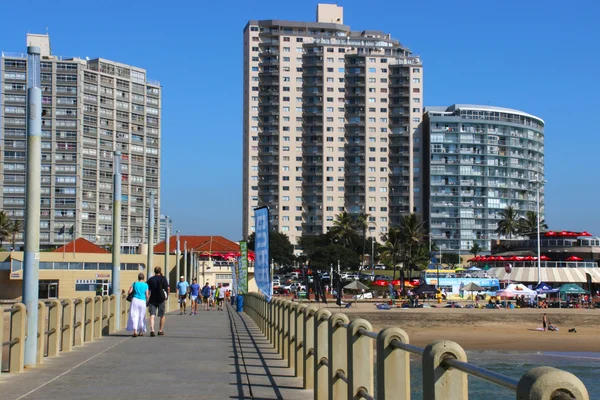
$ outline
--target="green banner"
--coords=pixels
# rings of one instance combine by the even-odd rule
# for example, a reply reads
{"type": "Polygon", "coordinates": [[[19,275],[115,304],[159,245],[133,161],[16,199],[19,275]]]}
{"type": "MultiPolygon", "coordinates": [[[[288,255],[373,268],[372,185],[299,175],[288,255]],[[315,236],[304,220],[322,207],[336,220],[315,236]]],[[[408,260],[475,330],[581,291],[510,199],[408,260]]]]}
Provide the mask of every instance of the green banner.
{"type": "Polygon", "coordinates": [[[241,263],[238,269],[239,276],[238,277],[238,294],[248,294],[248,251],[247,242],[241,240],[240,245],[241,263]]]}

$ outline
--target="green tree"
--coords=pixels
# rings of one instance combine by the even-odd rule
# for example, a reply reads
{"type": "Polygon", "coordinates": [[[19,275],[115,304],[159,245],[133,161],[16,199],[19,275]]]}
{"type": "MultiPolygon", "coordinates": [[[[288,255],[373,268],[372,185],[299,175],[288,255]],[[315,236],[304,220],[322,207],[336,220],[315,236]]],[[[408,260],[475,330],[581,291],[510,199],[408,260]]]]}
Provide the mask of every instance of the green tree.
{"type": "Polygon", "coordinates": [[[479,244],[477,243],[475,243],[469,251],[471,253],[476,257],[477,255],[483,251],[483,250],[479,244]]]}
{"type": "MultiPolygon", "coordinates": [[[[271,259],[279,265],[289,266],[292,265],[295,259],[294,254],[294,248],[287,235],[276,231],[270,231],[269,236],[269,254],[271,259]]],[[[254,252],[255,247],[255,233],[252,233],[248,238],[248,248],[254,252]]]]}
{"type": "Polygon", "coordinates": [[[444,264],[449,265],[453,267],[460,263],[461,259],[459,254],[455,253],[443,253],[441,262],[444,264]]]}
{"type": "Polygon", "coordinates": [[[0,247],[2,247],[2,243],[10,237],[11,233],[12,226],[12,222],[8,216],[4,211],[0,211],[0,247]]]}
{"type": "Polygon", "coordinates": [[[495,232],[511,239],[513,235],[517,234],[519,231],[519,217],[517,212],[511,205],[504,210],[500,212],[501,219],[498,223],[498,227],[495,232]]]}
{"type": "Polygon", "coordinates": [[[359,257],[356,252],[346,246],[338,244],[331,244],[326,246],[314,248],[311,253],[307,255],[311,268],[323,270],[328,270],[331,265],[336,266],[339,260],[341,266],[348,268],[349,267],[353,267],[359,264],[359,257]]]}
{"type": "MultiPolygon", "coordinates": [[[[530,235],[537,232],[537,222],[538,214],[534,211],[527,211],[524,217],[521,217],[518,221],[518,233],[521,235],[530,235]]],[[[545,222],[544,218],[540,218],[540,230],[546,230],[549,228],[545,222]]]]}

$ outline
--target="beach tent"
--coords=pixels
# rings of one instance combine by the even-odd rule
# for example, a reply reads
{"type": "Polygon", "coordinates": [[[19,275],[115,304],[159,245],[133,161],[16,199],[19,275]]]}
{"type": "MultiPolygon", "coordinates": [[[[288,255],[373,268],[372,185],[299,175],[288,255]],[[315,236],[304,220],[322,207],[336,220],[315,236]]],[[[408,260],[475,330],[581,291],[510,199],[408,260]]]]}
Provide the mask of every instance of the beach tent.
{"type": "Polygon", "coordinates": [[[436,294],[437,290],[434,285],[424,284],[422,284],[413,290],[414,293],[419,295],[424,294],[436,294]]]}
{"type": "Polygon", "coordinates": [[[506,298],[512,298],[517,296],[536,297],[537,295],[536,291],[532,290],[528,288],[522,284],[509,284],[506,288],[496,291],[494,295],[497,297],[506,298]]]}
{"type": "Polygon", "coordinates": [[[465,271],[472,271],[472,272],[476,271],[480,271],[483,269],[474,266],[469,268],[465,271]]]}
{"type": "Polygon", "coordinates": [[[559,289],[558,288],[554,288],[551,286],[545,283],[541,283],[537,285],[535,289],[538,293],[555,293],[559,292],[559,289]]]}
{"type": "Polygon", "coordinates": [[[570,294],[584,294],[588,293],[588,292],[577,285],[573,284],[569,283],[571,284],[564,284],[559,288],[559,292],[561,295],[570,294]]]}

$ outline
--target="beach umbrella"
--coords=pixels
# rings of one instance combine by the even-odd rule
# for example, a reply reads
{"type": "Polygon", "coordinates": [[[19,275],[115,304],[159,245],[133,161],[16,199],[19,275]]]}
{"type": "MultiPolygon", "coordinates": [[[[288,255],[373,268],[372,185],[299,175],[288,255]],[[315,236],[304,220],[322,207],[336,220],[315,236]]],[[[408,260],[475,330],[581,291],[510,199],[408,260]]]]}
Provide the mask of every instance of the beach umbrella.
{"type": "Polygon", "coordinates": [[[359,281],[354,281],[348,284],[349,285],[344,286],[344,289],[351,290],[367,290],[370,288],[369,287],[359,281]]]}
{"type": "Polygon", "coordinates": [[[471,292],[472,304],[473,302],[473,292],[475,291],[479,292],[484,290],[484,288],[478,285],[473,282],[469,283],[463,287],[462,286],[462,290],[466,291],[471,292]]]}
{"type": "Polygon", "coordinates": [[[544,255],[543,254],[540,258],[541,261],[549,261],[551,260],[548,256],[544,255]]]}
{"type": "Polygon", "coordinates": [[[472,267],[467,269],[467,271],[481,271],[481,268],[479,268],[474,266],[472,267]]]}
{"type": "Polygon", "coordinates": [[[583,258],[575,256],[571,256],[567,258],[566,261],[583,261],[583,258]]]}

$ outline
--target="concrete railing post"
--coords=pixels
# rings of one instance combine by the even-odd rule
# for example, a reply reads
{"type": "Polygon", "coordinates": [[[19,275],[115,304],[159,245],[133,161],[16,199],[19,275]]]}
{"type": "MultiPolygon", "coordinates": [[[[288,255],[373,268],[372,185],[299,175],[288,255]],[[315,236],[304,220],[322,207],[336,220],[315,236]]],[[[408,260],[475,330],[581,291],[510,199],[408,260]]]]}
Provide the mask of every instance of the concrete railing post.
{"type": "Polygon", "coordinates": [[[108,333],[111,334],[116,332],[117,326],[117,319],[120,317],[117,311],[117,306],[118,302],[116,300],[116,296],[117,295],[113,294],[109,296],[110,300],[109,301],[108,326],[108,333]]]}
{"type": "Polygon", "coordinates": [[[314,389],[314,351],[315,319],[314,315],[318,309],[314,306],[308,306],[304,311],[304,332],[303,337],[304,341],[303,346],[303,358],[304,362],[303,371],[303,387],[306,389],[314,389]]]}
{"type": "Polygon", "coordinates": [[[58,300],[52,300],[49,309],[48,342],[48,357],[53,357],[58,355],[60,347],[61,329],[62,303],[58,300]]]}
{"type": "Polygon", "coordinates": [[[120,313],[120,325],[121,329],[125,329],[127,325],[128,315],[128,313],[127,315],[129,309],[128,304],[129,304],[126,300],[127,295],[121,295],[120,308],[121,308],[120,313]]]}
{"type": "Polygon", "coordinates": [[[468,400],[468,375],[456,369],[445,369],[442,364],[444,357],[454,358],[460,361],[467,362],[467,357],[463,348],[454,342],[445,340],[438,340],[428,345],[425,349],[422,357],[423,373],[423,398],[434,400],[468,400]]]}
{"type": "Polygon", "coordinates": [[[85,300],[84,328],[84,342],[89,342],[93,341],[94,337],[93,331],[94,327],[94,299],[88,296],[85,300]]]}
{"type": "Polygon", "coordinates": [[[73,302],[70,298],[62,301],[63,311],[63,315],[61,327],[62,334],[61,335],[61,352],[68,352],[72,350],[73,342],[74,311],[73,302]]]}
{"type": "Polygon", "coordinates": [[[103,325],[104,324],[103,317],[104,302],[102,296],[96,296],[94,299],[94,315],[93,338],[96,339],[102,337],[103,325]]]}
{"type": "Polygon", "coordinates": [[[374,396],[374,382],[373,359],[373,344],[368,336],[361,335],[358,331],[363,328],[368,331],[372,331],[372,325],[367,321],[363,319],[356,319],[350,323],[347,332],[348,360],[348,399],[355,399],[360,389],[365,390],[369,395],[374,396]]]}
{"type": "Polygon", "coordinates": [[[281,357],[283,359],[284,354],[283,350],[284,332],[284,300],[279,298],[277,305],[277,342],[278,344],[277,349],[278,353],[281,357]]]}
{"type": "Polygon", "coordinates": [[[314,400],[328,399],[329,397],[329,360],[329,353],[328,349],[329,343],[329,319],[333,313],[326,309],[321,309],[315,313],[314,346],[315,350],[314,359],[314,400]],[[327,364],[323,363],[327,359],[327,364]]]}
{"type": "Polygon", "coordinates": [[[376,345],[377,353],[376,363],[377,367],[377,380],[378,384],[376,389],[377,399],[386,400],[410,400],[410,353],[391,346],[391,342],[395,340],[402,343],[409,344],[409,338],[404,330],[397,328],[385,328],[379,332],[376,345]]]}
{"type": "Polygon", "coordinates": [[[109,332],[109,326],[110,304],[110,297],[108,296],[103,296],[102,299],[102,311],[101,315],[102,321],[102,334],[108,334],[109,332]]]}
{"type": "Polygon", "coordinates": [[[295,368],[296,362],[297,329],[296,312],[298,304],[293,302],[292,301],[288,309],[288,314],[287,318],[289,322],[289,335],[288,346],[286,350],[289,356],[288,359],[288,368],[295,368]]]}
{"type": "Polygon", "coordinates": [[[275,331],[276,315],[276,311],[275,313],[277,300],[275,297],[269,304],[269,319],[268,317],[269,323],[268,331],[269,333],[269,341],[271,345],[272,345],[274,349],[276,346],[275,331]]]}
{"type": "Polygon", "coordinates": [[[279,298],[275,298],[272,302],[271,313],[271,343],[274,349],[277,350],[277,341],[278,337],[277,332],[277,314],[279,298]]]}
{"type": "Polygon", "coordinates": [[[41,301],[38,301],[38,312],[37,339],[36,360],[36,364],[42,364],[44,356],[45,331],[47,326],[46,321],[47,314],[46,309],[45,303],[41,301]]]}
{"type": "Polygon", "coordinates": [[[84,340],[85,316],[85,304],[83,299],[79,298],[74,301],[75,308],[74,331],[74,345],[79,346],[83,344],[84,340]]]}
{"type": "Polygon", "coordinates": [[[348,376],[347,368],[348,364],[347,328],[338,325],[338,323],[345,324],[349,324],[349,319],[344,313],[334,313],[329,320],[329,340],[328,349],[329,371],[329,385],[330,387],[329,400],[341,400],[348,397],[348,390],[346,382],[337,376],[338,371],[348,376]]]}
{"type": "Polygon", "coordinates": [[[526,372],[519,381],[517,388],[517,400],[529,400],[566,399],[589,400],[589,394],[584,384],[576,376],[571,373],[550,367],[537,367],[526,372]],[[562,394],[565,397],[558,397],[562,394]]]}
{"type": "Polygon", "coordinates": [[[295,340],[294,349],[295,353],[294,376],[297,377],[304,377],[304,312],[308,305],[302,304],[298,304],[296,308],[295,317],[295,340]]]}
{"type": "Polygon", "coordinates": [[[290,308],[293,302],[287,300],[282,303],[282,320],[283,324],[282,345],[282,357],[284,360],[288,360],[288,368],[289,366],[289,354],[290,332],[290,323],[289,316],[290,308]]]}
{"type": "Polygon", "coordinates": [[[27,313],[25,305],[21,303],[17,303],[13,306],[16,310],[11,313],[11,323],[10,330],[11,340],[14,341],[10,346],[9,367],[9,372],[12,373],[24,372],[24,359],[25,351],[26,327],[27,313]]]}

